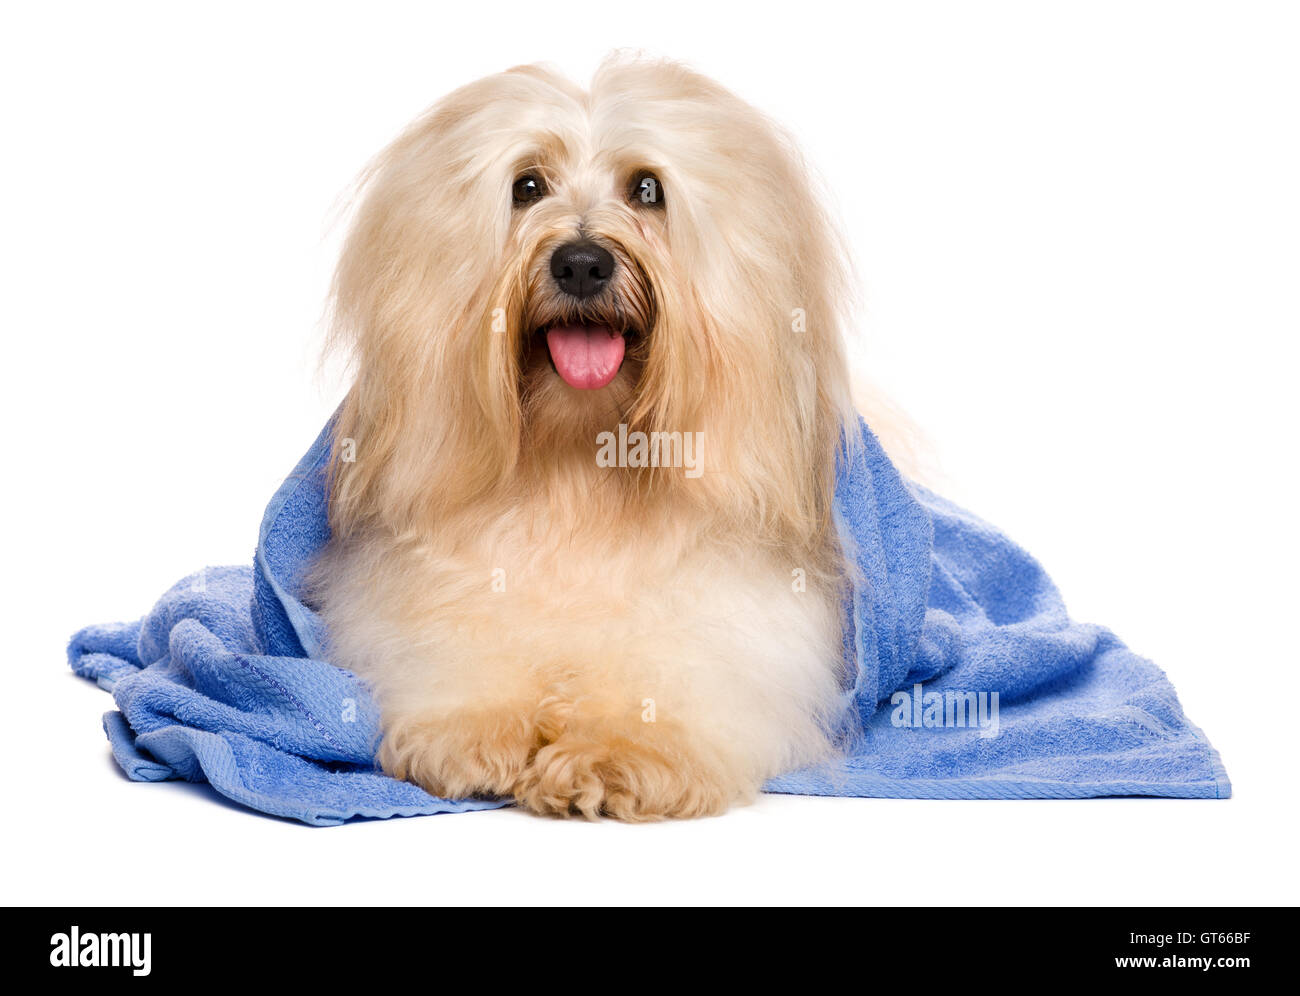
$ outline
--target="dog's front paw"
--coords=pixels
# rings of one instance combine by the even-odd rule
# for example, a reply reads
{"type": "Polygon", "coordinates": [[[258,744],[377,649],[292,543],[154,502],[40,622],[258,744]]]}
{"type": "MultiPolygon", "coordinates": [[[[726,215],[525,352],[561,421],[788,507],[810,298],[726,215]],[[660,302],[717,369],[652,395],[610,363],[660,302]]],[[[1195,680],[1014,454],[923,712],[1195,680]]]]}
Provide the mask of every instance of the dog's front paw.
{"type": "Polygon", "coordinates": [[[713,766],[627,738],[601,738],[569,733],[539,750],[512,790],[517,802],[536,813],[560,816],[581,815],[593,820],[602,815],[628,821],[648,821],[674,817],[687,818],[720,814],[733,802],[752,794],[744,785],[731,782],[713,766]]]}
{"type": "Polygon", "coordinates": [[[483,796],[508,796],[542,742],[537,726],[525,713],[505,711],[460,712],[438,717],[402,720],[386,725],[378,757],[381,766],[391,776],[417,784],[434,796],[449,799],[483,796]]]}

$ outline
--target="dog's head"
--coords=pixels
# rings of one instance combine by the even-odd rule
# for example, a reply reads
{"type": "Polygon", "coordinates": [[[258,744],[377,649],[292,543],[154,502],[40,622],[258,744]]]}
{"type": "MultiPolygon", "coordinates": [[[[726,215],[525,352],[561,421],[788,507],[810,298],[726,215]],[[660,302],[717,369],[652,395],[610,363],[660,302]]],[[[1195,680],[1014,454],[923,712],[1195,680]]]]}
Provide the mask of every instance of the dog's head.
{"type": "Polygon", "coordinates": [[[596,463],[599,434],[618,430],[702,434],[705,473],[688,479],[679,468],[613,467],[610,475],[638,494],[678,492],[755,530],[818,531],[826,525],[835,451],[851,412],[840,339],[845,259],[794,147],[766,118],[716,83],[673,63],[618,59],[605,63],[586,92],[543,67],[523,67],[472,83],[443,99],[379,156],[365,176],[364,194],[335,279],[336,333],[352,350],[357,379],[339,418],[338,437],[354,440],[355,462],[336,461],[332,512],[336,529],[378,519],[397,529],[499,491],[596,463]]]}

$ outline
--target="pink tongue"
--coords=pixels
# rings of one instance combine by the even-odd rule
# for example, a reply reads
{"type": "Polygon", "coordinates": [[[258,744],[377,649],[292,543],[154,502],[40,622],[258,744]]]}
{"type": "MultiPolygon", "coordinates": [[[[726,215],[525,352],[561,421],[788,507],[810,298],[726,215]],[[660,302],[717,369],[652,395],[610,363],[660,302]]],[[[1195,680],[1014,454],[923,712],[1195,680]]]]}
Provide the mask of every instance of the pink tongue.
{"type": "Polygon", "coordinates": [[[551,357],[556,369],[565,382],[576,389],[596,389],[604,387],[615,377],[623,361],[625,344],[622,334],[613,334],[609,327],[601,325],[587,326],[556,326],[549,329],[546,334],[551,357]]]}

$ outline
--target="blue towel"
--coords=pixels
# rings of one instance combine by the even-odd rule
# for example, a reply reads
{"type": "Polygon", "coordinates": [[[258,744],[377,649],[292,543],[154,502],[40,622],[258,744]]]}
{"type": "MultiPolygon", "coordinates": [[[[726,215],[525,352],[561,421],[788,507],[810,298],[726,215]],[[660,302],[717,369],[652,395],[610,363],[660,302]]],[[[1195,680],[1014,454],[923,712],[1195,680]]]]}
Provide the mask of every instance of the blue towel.
{"type": "MultiPolygon", "coordinates": [[[[845,752],[834,761],[774,778],[765,789],[780,793],[911,798],[1071,798],[1112,795],[1227,798],[1231,786],[1216,751],[1185,715],[1165,674],[1102,627],[1072,623],[1054,586],[1036,561],[994,529],[938,496],[902,479],[865,426],[863,446],[840,462],[835,515],[860,570],[846,606],[846,649],[857,661],[856,678],[844,697],[845,752]]],[[[118,709],[104,716],[113,755],[132,780],[205,780],[223,795],[258,811],[330,826],[355,817],[418,815],[492,808],[506,801],[439,799],[379,772],[373,763],[380,732],[377,710],[361,680],[324,660],[321,620],[300,597],[305,566],[328,538],[325,483],[332,427],[328,425],[266,507],[253,567],[208,568],[180,582],[138,623],[88,627],[71,639],[71,667],[112,693],[118,709]]]]}

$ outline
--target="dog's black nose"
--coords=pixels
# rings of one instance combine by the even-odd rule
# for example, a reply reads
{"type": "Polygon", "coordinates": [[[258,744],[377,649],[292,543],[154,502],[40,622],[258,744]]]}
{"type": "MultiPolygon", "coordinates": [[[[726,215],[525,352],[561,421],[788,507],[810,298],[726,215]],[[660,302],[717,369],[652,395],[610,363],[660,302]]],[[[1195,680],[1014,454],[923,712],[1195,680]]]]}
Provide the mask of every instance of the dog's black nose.
{"type": "Polygon", "coordinates": [[[580,299],[593,296],[603,289],[613,274],[616,262],[610,252],[593,242],[584,239],[563,245],[556,249],[551,258],[550,267],[551,273],[561,290],[580,299]]]}

